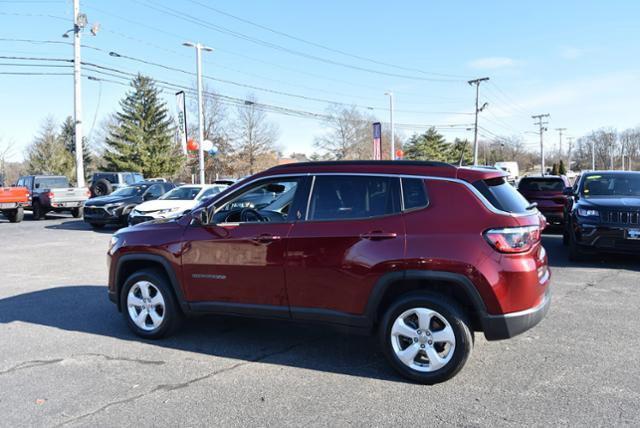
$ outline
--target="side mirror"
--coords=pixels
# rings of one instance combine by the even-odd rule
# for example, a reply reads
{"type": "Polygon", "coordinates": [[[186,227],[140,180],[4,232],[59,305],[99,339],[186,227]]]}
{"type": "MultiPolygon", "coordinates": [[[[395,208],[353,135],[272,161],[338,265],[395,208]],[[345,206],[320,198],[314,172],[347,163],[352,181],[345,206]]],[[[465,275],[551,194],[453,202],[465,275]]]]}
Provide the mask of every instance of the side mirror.
{"type": "Polygon", "coordinates": [[[40,183],[36,183],[35,186],[36,189],[40,188],[40,183]]]}
{"type": "Polygon", "coordinates": [[[203,225],[208,225],[210,221],[210,217],[209,212],[207,207],[203,207],[203,208],[196,210],[192,212],[192,224],[200,225],[205,226],[203,225]]]}

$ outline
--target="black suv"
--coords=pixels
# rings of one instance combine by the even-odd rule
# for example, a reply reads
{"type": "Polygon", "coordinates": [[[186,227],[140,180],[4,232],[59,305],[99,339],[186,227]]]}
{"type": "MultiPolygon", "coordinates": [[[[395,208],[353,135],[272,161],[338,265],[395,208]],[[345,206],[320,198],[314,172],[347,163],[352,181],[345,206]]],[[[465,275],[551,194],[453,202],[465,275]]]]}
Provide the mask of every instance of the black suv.
{"type": "Polygon", "coordinates": [[[92,197],[108,195],[119,188],[131,185],[145,180],[142,174],[138,172],[97,172],[93,174],[90,187],[91,195],[92,197]]]}
{"type": "Polygon", "coordinates": [[[100,228],[107,224],[111,224],[121,226],[126,226],[129,214],[132,209],[139,204],[145,201],[157,199],[165,193],[175,187],[175,184],[167,182],[161,182],[143,181],[130,186],[120,188],[109,195],[95,197],[86,201],[84,208],[84,221],[88,223],[95,228],[100,228]]]}
{"type": "Polygon", "coordinates": [[[573,187],[566,188],[564,193],[572,198],[567,205],[566,222],[564,233],[564,243],[568,245],[570,259],[579,260],[590,254],[598,252],[617,253],[631,253],[638,254],[640,250],[640,172],[618,171],[597,171],[583,174],[573,187]]]}

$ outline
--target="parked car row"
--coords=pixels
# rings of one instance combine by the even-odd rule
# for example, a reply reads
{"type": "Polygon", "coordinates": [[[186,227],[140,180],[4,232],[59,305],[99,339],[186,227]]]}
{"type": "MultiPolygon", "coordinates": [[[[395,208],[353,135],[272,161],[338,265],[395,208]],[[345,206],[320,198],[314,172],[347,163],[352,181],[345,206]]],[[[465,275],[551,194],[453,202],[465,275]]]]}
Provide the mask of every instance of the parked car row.
{"type": "Polygon", "coordinates": [[[579,261],[590,255],[598,253],[617,253],[640,254],[640,172],[622,171],[593,171],[582,173],[571,186],[564,176],[524,177],[519,182],[518,189],[522,195],[537,206],[549,223],[563,226],[563,243],[569,247],[569,259],[579,261]]]}
{"type": "Polygon", "coordinates": [[[22,222],[25,209],[32,210],[34,220],[43,220],[48,212],[70,212],[76,219],[81,217],[94,228],[101,228],[108,224],[119,226],[132,225],[155,219],[164,219],[179,216],[202,200],[217,194],[234,181],[226,178],[210,185],[190,185],[178,186],[161,177],[144,180],[142,174],[129,172],[94,173],[89,189],[71,187],[68,178],[63,176],[34,175],[20,177],[15,186],[0,188],[0,212],[12,222],[22,222]]]}

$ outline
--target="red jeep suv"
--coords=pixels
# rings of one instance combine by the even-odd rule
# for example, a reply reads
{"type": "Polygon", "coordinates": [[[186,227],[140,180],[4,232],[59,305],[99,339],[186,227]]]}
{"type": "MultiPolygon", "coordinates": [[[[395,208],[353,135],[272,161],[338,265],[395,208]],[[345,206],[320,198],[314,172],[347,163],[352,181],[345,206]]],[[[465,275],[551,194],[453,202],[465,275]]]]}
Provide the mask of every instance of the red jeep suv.
{"type": "Polygon", "coordinates": [[[160,338],[175,330],[183,316],[196,313],[213,313],[322,323],[378,335],[381,348],[394,369],[413,381],[430,384],[450,379],[463,367],[473,347],[473,332],[482,331],[488,340],[507,339],[534,326],[544,317],[550,305],[548,259],[540,241],[542,216],[505,180],[505,173],[494,169],[458,168],[445,163],[401,161],[351,161],[289,164],[273,168],[238,182],[178,219],[153,221],[121,230],[112,237],[109,250],[109,297],[123,314],[131,330],[145,338],[160,338]]]}

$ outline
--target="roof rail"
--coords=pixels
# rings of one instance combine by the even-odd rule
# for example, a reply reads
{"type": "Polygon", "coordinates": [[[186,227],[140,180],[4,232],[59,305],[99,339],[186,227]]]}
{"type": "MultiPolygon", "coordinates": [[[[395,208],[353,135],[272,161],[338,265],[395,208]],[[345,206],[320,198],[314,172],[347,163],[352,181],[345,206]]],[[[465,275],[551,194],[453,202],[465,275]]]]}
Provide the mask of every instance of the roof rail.
{"type": "Polygon", "coordinates": [[[332,161],[302,162],[279,165],[270,168],[271,170],[276,169],[284,169],[294,167],[323,166],[340,166],[361,165],[380,166],[378,165],[391,166],[412,166],[435,167],[442,167],[457,168],[453,165],[445,162],[433,161],[394,160],[348,160],[346,161],[332,161]]]}

